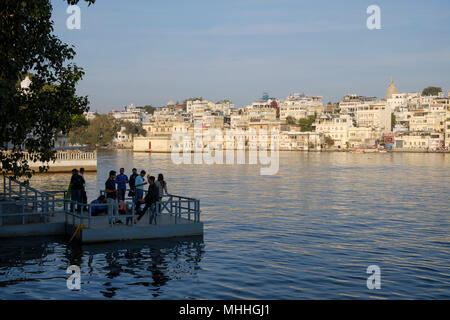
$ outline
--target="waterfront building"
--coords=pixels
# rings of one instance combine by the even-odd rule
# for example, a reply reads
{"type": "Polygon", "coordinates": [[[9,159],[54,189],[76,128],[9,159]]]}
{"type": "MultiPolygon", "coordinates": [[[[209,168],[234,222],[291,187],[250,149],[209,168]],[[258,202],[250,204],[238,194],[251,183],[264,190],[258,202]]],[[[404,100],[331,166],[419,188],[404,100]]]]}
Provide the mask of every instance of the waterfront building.
{"type": "Polygon", "coordinates": [[[448,149],[446,150],[450,150],[450,117],[448,117],[445,122],[444,139],[444,146],[448,149]]]}
{"type": "Polygon", "coordinates": [[[300,150],[309,150],[316,149],[320,148],[323,143],[324,139],[324,135],[322,133],[314,132],[304,132],[293,130],[288,131],[281,131],[279,141],[279,150],[283,151],[300,150]]]}
{"type": "Polygon", "coordinates": [[[344,148],[347,146],[349,129],[353,126],[353,121],[350,115],[346,114],[343,114],[334,116],[328,115],[324,115],[316,119],[315,125],[317,133],[321,133],[325,136],[329,136],[334,142],[334,146],[338,148],[344,148]]]}
{"type": "Polygon", "coordinates": [[[376,146],[378,141],[380,141],[382,136],[382,132],[380,128],[368,127],[350,127],[348,130],[348,146],[351,148],[355,148],[372,146],[376,146]]]}
{"type": "Polygon", "coordinates": [[[394,137],[394,149],[401,151],[435,151],[441,149],[444,145],[444,133],[420,132],[410,132],[394,137]]]}

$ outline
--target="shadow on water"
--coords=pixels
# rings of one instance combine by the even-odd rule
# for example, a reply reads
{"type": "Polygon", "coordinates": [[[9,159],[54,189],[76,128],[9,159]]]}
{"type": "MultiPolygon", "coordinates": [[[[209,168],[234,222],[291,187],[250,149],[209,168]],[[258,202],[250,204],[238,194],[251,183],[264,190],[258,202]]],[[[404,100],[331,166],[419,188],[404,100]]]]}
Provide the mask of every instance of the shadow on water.
{"type": "MultiPolygon", "coordinates": [[[[12,291],[18,283],[31,282],[42,282],[37,287],[44,281],[68,278],[64,270],[70,265],[77,265],[81,268],[82,280],[82,288],[85,293],[89,292],[92,298],[101,298],[98,293],[107,298],[115,297],[118,291],[126,291],[127,298],[148,298],[148,295],[142,294],[142,288],[149,288],[153,297],[159,297],[161,288],[165,286],[172,280],[185,279],[196,275],[204,250],[203,237],[193,237],[150,240],[137,240],[88,245],[82,245],[75,243],[67,245],[65,238],[56,237],[40,237],[38,238],[28,238],[4,240],[0,240],[0,286],[4,291],[0,298],[17,298],[17,294],[22,294],[26,297],[34,296],[30,290],[30,285],[26,291],[10,292],[5,296],[5,289],[12,291]],[[140,289],[140,293],[132,291],[132,287],[140,289]],[[55,276],[55,264],[60,272],[55,276]],[[50,262],[53,267],[45,268],[50,262]]],[[[67,289],[59,285],[54,290],[61,290],[61,298],[72,298],[73,296],[67,293],[67,289]]],[[[55,292],[46,292],[54,296],[55,292]]]]}

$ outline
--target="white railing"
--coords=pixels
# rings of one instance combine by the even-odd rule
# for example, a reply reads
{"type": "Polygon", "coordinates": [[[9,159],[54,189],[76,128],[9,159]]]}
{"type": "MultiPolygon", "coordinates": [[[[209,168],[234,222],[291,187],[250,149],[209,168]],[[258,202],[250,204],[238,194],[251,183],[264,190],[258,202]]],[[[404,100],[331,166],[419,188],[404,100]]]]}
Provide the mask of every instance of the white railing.
{"type": "MultiPolygon", "coordinates": [[[[97,154],[96,152],[74,151],[57,151],[55,155],[55,161],[59,161],[84,160],[96,160],[97,158],[97,154]]],[[[23,158],[28,161],[31,162],[36,162],[34,161],[34,159],[35,155],[27,152],[23,152],[23,158]]],[[[11,151],[3,151],[8,154],[11,151]]],[[[41,162],[39,161],[35,161],[37,162],[41,162]]],[[[50,163],[52,162],[51,160],[50,163]]]]}

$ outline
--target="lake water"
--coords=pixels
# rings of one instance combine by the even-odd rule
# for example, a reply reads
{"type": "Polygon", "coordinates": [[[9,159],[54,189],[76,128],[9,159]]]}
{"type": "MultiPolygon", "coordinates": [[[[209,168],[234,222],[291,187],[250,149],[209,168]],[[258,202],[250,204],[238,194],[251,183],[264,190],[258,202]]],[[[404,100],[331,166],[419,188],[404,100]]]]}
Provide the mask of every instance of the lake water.
{"type": "MultiPolygon", "coordinates": [[[[93,200],[104,185],[109,170],[125,167],[128,175],[132,168],[145,169],[152,174],[164,173],[170,193],[201,198],[201,218],[204,223],[204,237],[163,240],[129,241],[95,245],[67,245],[64,238],[41,238],[0,240],[0,298],[5,299],[246,299],[411,299],[450,299],[450,293],[450,192],[450,154],[373,154],[284,152],[280,154],[280,169],[276,176],[261,176],[257,165],[175,165],[168,154],[146,154],[127,151],[99,152],[98,174],[86,174],[89,200],[93,200]],[[73,264],[81,266],[81,291],[69,291],[66,286],[66,268],[73,264]],[[376,264],[381,270],[381,290],[368,290],[366,268],[376,264]]],[[[35,176],[31,185],[44,189],[66,189],[70,177],[67,173],[35,176]]]]}

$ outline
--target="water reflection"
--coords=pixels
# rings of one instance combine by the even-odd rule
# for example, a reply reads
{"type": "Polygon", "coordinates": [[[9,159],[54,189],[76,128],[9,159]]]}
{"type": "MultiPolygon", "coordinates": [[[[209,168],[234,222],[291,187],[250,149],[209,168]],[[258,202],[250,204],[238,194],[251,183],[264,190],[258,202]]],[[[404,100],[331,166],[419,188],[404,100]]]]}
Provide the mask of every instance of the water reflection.
{"type": "MultiPolygon", "coordinates": [[[[201,219],[205,225],[206,251],[202,240],[187,239],[181,240],[125,242],[69,248],[64,241],[50,240],[43,248],[40,242],[24,242],[22,246],[0,241],[0,298],[47,298],[92,299],[104,298],[143,299],[155,298],[176,299],[194,298],[205,299],[289,299],[388,298],[447,299],[450,295],[450,267],[447,260],[450,255],[450,210],[448,206],[450,183],[450,154],[410,154],[280,153],[280,170],[276,176],[259,176],[259,166],[245,165],[174,165],[169,154],[148,154],[125,151],[100,152],[98,172],[87,176],[89,200],[93,199],[104,185],[109,170],[124,167],[127,173],[134,167],[153,174],[164,173],[170,192],[201,199],[201,219]],[[66,268],[71,264],[80,264],[82,272],[82,291],[70,292],[65,286],[66,268]],[[382,271],[382,291],[368,291],[366,268],[373,264],[379,265],[382,271]]],[[[67,185],[70,175],[40,176],[33,177],[32,186],[53,189],[67,185]]]]}
{"type": "Polygon", "coordinates": [[[35,296],[38,292],[39,298],[54,298],[57,292],[58,298],[70,299],[78,297],[74,293],[65,288],[65,269],[70,265],[79,265],[81,272],[83,299],[87,294],[98,299],[98,292],[105,298],[113,298],[122,292],[124,298],[149,298],[143,288],[149,288],[153,297],[158,297],[169,282],[173,280],[181,280],[196,276],[204,251],[203,237],[190,237],[164,240],[145,240],[121,242],[83,246],[75,244],[66,246],[63,238],[31,238],[0,241],[0,287],[9,289],[0,291],[0,298],[7,299],[27,298],[35,296]],[[25,286],[27,290],[17,290],[27,282],[36,282],[35,286],[25,286]],[[43,283],[46,283],[47,291],[41,291],[43,283]]]}

